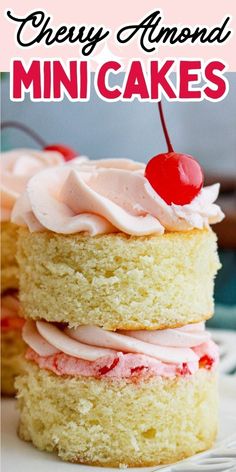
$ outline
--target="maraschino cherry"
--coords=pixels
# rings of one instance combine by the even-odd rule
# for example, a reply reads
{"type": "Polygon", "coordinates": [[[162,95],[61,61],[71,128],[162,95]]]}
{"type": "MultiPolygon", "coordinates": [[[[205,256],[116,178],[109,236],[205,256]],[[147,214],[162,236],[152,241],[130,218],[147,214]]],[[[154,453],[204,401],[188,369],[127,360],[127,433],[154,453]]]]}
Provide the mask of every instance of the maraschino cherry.
{"type": "Polygon", "coordinates": [[[145,171],[145,176],[154,189],[166,203],[170,205],[172,203],[180,205],[184,205],[189,203],[197,196],[203,185],[203,172],[198,162],[190,155],[174,152],[169,136],[166,125],[161,102],[158,102],[158,104],[161,122],[167,145],[168,151],[169,152],[156,155],[148,162],[145,171]]]}
{"type": "Polygon", "coordinates": [[[46,151],[54,151],[58,152],[62,154],[65,161],[69,161],[78,156],[78,153],[77,153],[71,148],[64,145],[58,144],[51,144],[53,145],[48,145],[43,148],[46,151]]]}
{"type": "Polygon", "coordinates": [[[1,129],[8,128],[6,127],[11,127],[16,128],[24,132],[30,136],[32,138],[41,146],[43,150],[48,151],[55,151],[60,153],[63,157],[65,161],[68,161],[78,156],[79,154],[69,147],[61,144],[57,144],[47,145],[46,143],[37,133],[27,126],[21,123],[19,123],[15,121],[6,121],[1,124],[1,129]]]}

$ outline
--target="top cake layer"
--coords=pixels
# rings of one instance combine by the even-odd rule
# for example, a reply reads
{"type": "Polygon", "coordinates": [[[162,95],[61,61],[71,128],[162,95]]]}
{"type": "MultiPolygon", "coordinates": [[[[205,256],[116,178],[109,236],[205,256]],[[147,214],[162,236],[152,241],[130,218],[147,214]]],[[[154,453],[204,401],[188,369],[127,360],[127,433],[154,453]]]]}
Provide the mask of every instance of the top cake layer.
{"type": "Polygon", "coordinates": [[[27,318],[70,323],[70,327],[85,324],[101,326],[109,330],[126,329],[159,329],[180,326],[210,318],[213,313],[213,283],[215,274],[220,266],[217,251],[215,234],[210,230],[194,230],[186,232],[172,232],[159,235],[140,237],[129,236],[122,233],[116,234],[100,235],[92,237],[83,234],[71,235],[60,235],[47,231],[32,233],[22,227],[19,232],[18,251],[18,260],[20,268],[20,299],[24,314],[27,318]]]}
{"type": "Polygon", "coordinates": [[[74,234],[84,232],[92,236],[117,232],[121,232],[134,236],[145,236],[155,234],[162,234],[166,231],[184,231],[208,228],[210,224],[221,221],[223,214],[218,206],[214,203],[219,193],[219,183],[202,189],[190,203],[185,205],[167,204],[153,188],[145,176],[145,165],[126,159],[110,159],[91,161],[84,157],[80,157],[63,166],[43,171],[34,176],[28,184],[25,194],[18,200],[13,211],[12,220],[16,224],[28,226],[28,229],[32,232],[47,230],[60,234],[74,234]]]}

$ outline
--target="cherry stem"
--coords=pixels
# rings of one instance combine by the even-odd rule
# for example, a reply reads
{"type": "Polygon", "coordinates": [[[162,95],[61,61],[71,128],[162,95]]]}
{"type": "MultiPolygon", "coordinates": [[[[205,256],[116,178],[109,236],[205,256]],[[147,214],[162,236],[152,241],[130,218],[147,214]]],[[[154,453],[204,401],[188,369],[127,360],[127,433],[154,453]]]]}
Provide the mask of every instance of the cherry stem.
{"type": "Polygon", "coordinates": [[[169,135],[168,133],[166,124],[165,119],[163,112],[161,100],[160,102],[159,100],[158,104],[159,112],[162,126],[166,142],[168,150],[168,152],[174,152],[173,146],[172,146],[169,135]]]}
{"type": "Polygon", "coordinates": [[[40,147],[44,148],[47,144],[37,133],[27,126],[23,124],[16,121],[6,121],[1,123],[1,130],[8,128],[14,128],[18,129],[23,132],[24,132],[39,144],[40,147]]]}

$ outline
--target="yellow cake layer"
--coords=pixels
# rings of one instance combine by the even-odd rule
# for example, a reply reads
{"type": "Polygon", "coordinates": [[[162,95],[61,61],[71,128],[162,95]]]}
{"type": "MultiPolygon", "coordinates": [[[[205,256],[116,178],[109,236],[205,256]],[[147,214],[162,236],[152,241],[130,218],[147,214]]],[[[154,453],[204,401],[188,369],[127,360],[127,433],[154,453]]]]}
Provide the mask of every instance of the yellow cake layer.
{"type": "Polygon", "coordinates": [[[14,384],[16,376],[20,374],[22,370],[24,364],[24,360],[25,344],[22,339],[21,332],[20,330],[9,330],[7,331],[2,331],[1,336],[1,393],[4,395],[13,396],[15,392],[14,384]]]}
{"type": "Polygon", "coordinates": [[[2,222],[1,225],[1,293],[8,289],[18,289],[18,268],[17,263],[15,258],[16,254],[16,250],[17,236],[18,227],[10,222],[2,222]]]}
{"type": "Polygon", "coordinates": [[[169,233],[159,236],[133,237],[122,234],[113,234],[91,237],[82,234],[65,236],[48,232],[32,233],[22,228],[19,232],[18,254],[17,258],[20,266],[20,295],[24,316],[35,319],[43,318],[49,321],[68,322],[72,326],[87,324],[98,325],[110,330],[121,329],[158,329],[179,326],[203,320],[211,317],[213,313],[213,293],[214,277],[220,266],[217,253],[216,236],[211,230],[169,233]]]}
{"type": "Polygon", "coordinates": [[[171,379],[157,377],[137,383],[132,383],[125,380],[110,380],[81,377],[60,377],[37,366],[31,362],[27,362],[26,373],[16,380],[20,413],[19,435],[22,439],[33,442],[36,447],[42,450],[57,452],[62,460],[100,466],[147,466],[163,464],[179,460],[211,447],[216,436],[218,423],[218,403],[216,375],[202,368],[191,377],[178,377],[171,379]]]}

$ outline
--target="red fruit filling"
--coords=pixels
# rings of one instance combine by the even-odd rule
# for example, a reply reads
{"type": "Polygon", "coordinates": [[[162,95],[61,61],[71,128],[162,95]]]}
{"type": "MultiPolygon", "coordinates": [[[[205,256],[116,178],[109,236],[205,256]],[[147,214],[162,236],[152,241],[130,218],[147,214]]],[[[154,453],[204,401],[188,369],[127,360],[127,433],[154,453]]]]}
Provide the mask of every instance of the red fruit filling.
{"type": "Polygon", "coordinates": [[[119,361],[118,357],[117,359],[116,357],[110,366],[103,366],[103,367],[99,369],[99,373],[100,375],[104,375],[108,373],[110,371],[115,368],[119,361]]]}
{"type": "Polygon", "coordinates": [[[214,359],[207,355],[205,355],[200,359],[199,364],[199,366],[200,368],[211,369],[212,366],[214,362],[214,359]]]}
{"type": "Polygon", "coordinates": [[[145,370],[145,366],[138,366],[136,367],[131,369],[131,374],[137,373],[135,374],[137,374],[143,371],[144,368],[145,370]]]}
{"type": "Polygon", "coordinates": [[[190,371],[188,366],[187,363],[183,363],[182,366],[177,369],[178,374],[181,375],[187,375],[191,374],[191,371],[190,371]]]}

